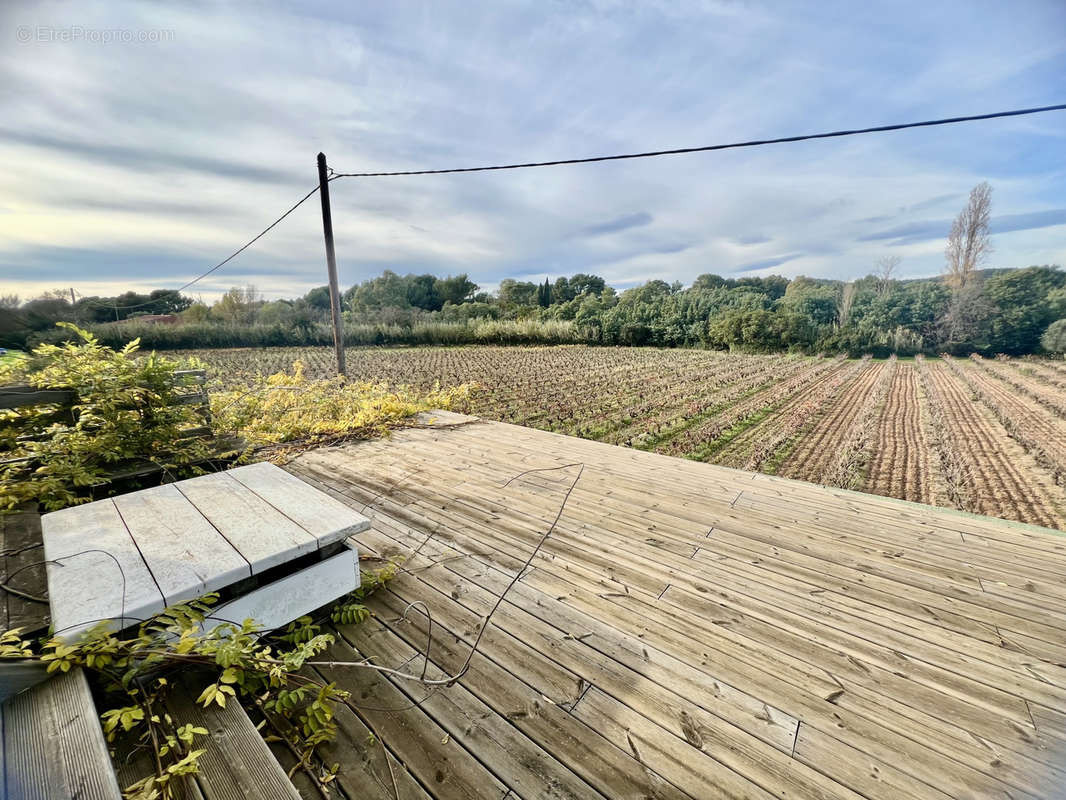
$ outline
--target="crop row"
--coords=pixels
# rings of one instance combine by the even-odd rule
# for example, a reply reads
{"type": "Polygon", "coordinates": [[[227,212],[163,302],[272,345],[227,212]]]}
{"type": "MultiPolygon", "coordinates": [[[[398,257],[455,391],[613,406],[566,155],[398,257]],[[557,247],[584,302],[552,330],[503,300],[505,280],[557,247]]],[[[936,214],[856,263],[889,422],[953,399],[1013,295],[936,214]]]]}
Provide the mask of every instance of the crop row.
{"type": "MultiPolygon", "coordinates": [[[[915,363],[775,355],[739,355],[708,351],[567,347],[359,348],[347,352],[350,378],[423,388],[473,383],[479,386],[459,410],[477,416],[742,468],[753,469],[921,502],[930,502],[1066,529],[1066,366],[1047,360],[917,359],[915,363]]],[[[330,377],[335,371],[330,348],[276,348],[260,350],[201,351],[217,384],[255,387],[270,373],[287,370],[299,359],[310,377],[330,377]]]]}

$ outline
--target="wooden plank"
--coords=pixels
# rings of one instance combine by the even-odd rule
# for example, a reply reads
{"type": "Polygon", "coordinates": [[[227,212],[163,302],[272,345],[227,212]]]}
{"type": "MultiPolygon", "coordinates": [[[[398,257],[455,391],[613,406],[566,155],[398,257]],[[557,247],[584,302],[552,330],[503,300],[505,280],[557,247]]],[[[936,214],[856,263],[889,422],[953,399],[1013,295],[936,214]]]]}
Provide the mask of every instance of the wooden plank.
{"type": "MultiPolygon", "coordinates": [[[[578,720],[563,705],[545,701],[542,692],[479,653],[471,660],[471,679],[464,679],[462,686],[568,767],[608,798],[623,800],[645,800],[651,796],[660,800],[678,800],[689,797],[636,759],[626,750],[618,749],[606,741],[599,732],[578,720]]],[[[395,636],[403,639],[410,648],[424,647],[424,634],[394,621],[405,605],[392,593],[380,593],[371,598],[371,605],[377,613],[377,619],[395,636]]],[[[434,639],[433,660],[438,667],[460,665],[468,653],[467,645],[447,636],[434,639]]],[[[375,656],[389,652],[381,642],[384,637],[361,626],[340,626],[341,633],[362,651],[375,656]]]]}
{"type": "MultiPolygon", "coordinates": [[[[985,734],[980,720],[991,720],[984,710],[972,708],[970,714],[964,716],[973,731],[982,731],[983,735],[994,736],[1003,736],[1002,731],[998,734],[990,726],[985,734]]],[[[754,661],[750,671],[738,673],[741,677],[733,678],[745,682],[749,674],[779,674],[783,666],[772,662],[758,666],[758,661],[754,661]]],[[[843,677],[853,679],[865,677],[867,673],[861,671],[849,665],[848,661],[828,663],[827,667],[843,677]]],[[[706,631],[709,627],[705,624],[697,627],[700,632],[698,643],[694,645],[691,658],[698,659],[701,664],[708,659],[706,631]]],[[[648,620],[655,619],[655,614],[649,614],[648,606],[643,606],[619,619],[627,620],[648,620]]],[[[887,673],[874,675],[874,686],[886,685],[886,682],[893,682],[905,687],[906,683],[886,672],[887,673]]],[[[733,650],[725,651],[723,657],[723,666],[728,665],[738,657],[736,646],[744,639],[733,639],[733,650]]],[[[953,709],[939,711],[944,715],[944,719],[951,720],[962,714],[961,706],[955,705],[953,709]]],[[[818,698],[836,688],[833,684],[827,682],[825,686],[813,690],[818,692],[818,698]]],[[[649,630],[637,624],[634,634],[644,637],[650,637],[649,630]]],[[[923,698],[921,702],[923,707],[938,708],[936,702],[923,698]]],[[[527,578],[526,582],[541,582],[536,577],[544,571],[536,571],[527,578]]],[[[903,697],[919,693],[918,687],[904,689],[903,697]]],[[[795,650],[795,644],[786,645],[786,653],[795,650]]],[[[546,592],[559,592],[557,587],[544,588],[546,592]]],[[[934,698],[938,695],[925,691],[926,696],[934,698]]],[[[850,688],[847,697],[851,697],[855,690],[850,688]]],[[[658,625],[652,630],[658,630],[663,628],[658,625]]],[[[1012,730],[1004,724],[1004,730],[1012,730]]],[[[905,706],[900,706],[902,710],[907,710],[905,706]]],[[[781,699],[779,702],[790,702],[781,699]]],[[[1009,736],[1016,737],[1014,732],[1009,736]]],[[[569,579],[574,579],[570,573],[569,579]]],[[[618,599],[615,603],[622,602],[618,599]]],[[[779,652],[777,658],[781,657],[779,652]]]]}
{"type": "Polygon", "coordinates": [[[0,410],[13,409],[26,406],[46,404],[64,404],[73,402],[76,396],[74,392],[69,390],[60,390],[40,389],[27,385],[11,385],[0,388],[0,410]]]}
{"type": "MultiPolygon", "coordinates": [[[[124,790],[141,780],[155,773],[156,764],[153,757],[146,748],[137,749],[129,737],[120,737],[113,758],[119,786],[124,790]]],[[[174,780],[171,785],[174,800],[205,800],[195,781],[195,776],[187,775],[174,780]]]]}
{"type": "Polygon", "coordinates": [[[55,675],[49,680],[7,701],[3,709],[3,756],[5,797],[22,800],[119,800],[120,792],[86,679],[81,669],[55,675]]]}
{"type": "MultiPolygon", "coordinates": [[[[349,705],[363,720],[377,738],[382,739],[423,786],[432,787],[433,797],[448,799],[503,798],[509,790],[488,767],[480,762],[458,741],[453,741],[444,729],[382,675],[371,670],[339,667],[322,667],[315,669],[324,680],[337,682],[353,694],[349,705]]],[[[340,639],[319,657],[319,661],[351,661],[362,659],[344,639],[340,639]]]]}
{"type": "MultiPolygon", "coordinates": [[[[463,686],[457,685],[426,699],[420,706],[455,738],[491,769],[510,790],[522,797],[535,797],[551,786],[551,797],[560,800],[604,800],[604,796],[583,780],[515,726],[511,720],[498,713],[463,686]]],[[[373,656],[376,663],[417,663],[418,651],[393,634],[379,621],[371,620],[356,626],[342,626],[342,631],[361,645],[360,651],[373,656]]],[[[403,681],[396,681],[397,688],[413,700],[420,700],[424,694],[422,687],[403,681]]],[[[426,674],[436,679],[444,678],[445,672],[432,664],[426,674]]],[[[476,673],[470,680],[477,681],[476,673]]]]}
{"type": "MultiPolygon", "coordinates": [[[[1024,576],[1027,591],[1034,591],[1033,580],[1045,567],[1046,558],[1036,555],[1032,558],[1014,548],[1006,553],[994,548],[979,548],[967,547],[958,533],[923,526],[910,531],[911,523],[905,525],[896,520],[889,526],[881,516],[871,522],[869,514],[865,514],[860,525],[856,524],[855,514],[848,513],[836,528],[852,531],[860,530],[868,535],[861,542],[885,546],[890,539],[906,549],[915,550],[915,542],[920,542],[920,554],[934,556],[934,562],[955,564],[956,569],[961,562],[985,565],[991,570],[999,570],[999,574],[981,573],[991,580],[1007,579],[1002,571],[1021,571],[1024,576]],[[940,558],[944,553],[950,561],[940,558]]],[[[614,474],[608,481],[598,476],[598,465],[590,465],[583,476],[582,487],[611,487],[603,493],[610,498],[611,506],[602,513],[609,518],[617,517],[620,508],[640,506],[638,513],[649,519],[657,516],[659,510],[677,514],[685,519],[698,519],[709,527],[720,513],[728,514],[732,507],[716,506],[705,485],[697,494],[672,484],[670,497],[691,498],[664,505],[660,497],[650,497],[644,489],[647,484],[647,475],[638,483],[622,481],[614,474]],[[619,489],[620,482],[623,487],[632,484],[632,490],[619,489]],[[686,512],[691,508],[695,515],[686,512]]],[[[465,456],[475,453],[491,458],[494,467],[506,456],[463,443],[455,445],[448,451],[456,456],[447,460],[448,465],[463,463],[463,470],[471,467],[465,456]]],[[[740,499],[735,491],[727,497],[735,503],[753,495],[750,482],[740,499]]],[[[1057,585],[1043,584],[1050,592],[1061,595],[1066,591],[1057,585]]],[[[415,458],[425,458],[424,448],[419,452],[408,455],[415,458]]],[[[776,512],[779,522],[783,514],[792,514],[791,504],[785,512],[776,512]]],[[[516,471],[524,468],[519,462],[512,462],[516,471]]],[[[824,530],[826,526],[820,523],[811,530],[824,530]]],[[[978,581],[970,574],[969,581],[976,586],[978,581]]],[[[531,476],[522,482],[538,480],[538,476],[531,476]]],[[[1037,582],[1035,590],[1039,592],[1042,586],[1037,582]]]]}
{"type": "Polygon", "coordinates": [[[690,487],[697,492],[706,481],[716,481],[730,485],[739,490],[758,484],[773,484],[783,495],[793,499],[813,500],[828,508],[845,509],[862,514],[883,512],[901,522],[906,520],[954,531],[962,530],[997,537],[1016,537],[1019,545],[1063,552],[1066,547],[1066,533],[1036,526],[856,492],[819,486],[813,484],[630,449],[499,423],[486,423],[483,430],[456,429],[456,439],[469,438],[491,442],[505,442],[512,451],[535,452],[542,458],[555,456],[571,461],[586,457],[617,472],[643,481],[662,479],[679,489],[690,487]]]}
{"type": "Polygon", "coordinates": [[[246,619],[251,618],[269,631],[283,626],[295,619],[356,590],[360,584],[358,558],[355,549],[345,548],[342,552],[306,568],[260,587],[214,609],[204,622],[205,630],[221,622],[233,622],[239,625],[246,619]]]}
{"type": "Polygon", "coordinates": [[[273,506],[318,539],[320,547],[343,539],[368,527],[370,521],[338,501],[314,489],[296,477],[272,464],[263,462],[229,470],[230,476],[273,506]]]}
{"type": "MultiPolygon", "coordinates": [[[[617,529],[620,533],[620,537],[617,541],[618,545],[626,550],[632,551],[636,551],[640,549],[640,540],[634,536],[632,531],[628,531],[623,527],[617,529]]],[[[582,518],[582,513],[580,503],[575,502],[569,507],[567,518],[582,518]]],[[[809,598],[807,592],[812,587],[804,585],[800,587],[800,590],[792,589],[792,591],[796,591],[800,602],[808,602],[809,598]]],[[[595,528],[595,534],[598,539],[603,539],[606,532],[613,529],[611,525],[604,525],[602,523],[595,528]]],[[[989,656],[993,661],[1002,660],[1001,651],[997,650],[987,651],[989,656]]],[[[675,566],[683,566],[684,562],[679,562],[674,559],[666,558],[675,566]]],[[[972,645],[967,643],[960,651],[968,654],[972,645]]],[[[907,622],[907,627],[920,629],[920,624],[907,622]]],[[[998,647],[1001,641],[997,635],[994,639],[989,639],[998,647]]],[[[483,494],[486,492],[485,487],[478,487],[476,493],[483,494]]],[[[559,531],[564,531],[568,529],[566,524],[564,523],[559,526],[559,531]]],[[[926,630],[937,630],[936,636],[941,636],[939,627],[933,627],[926,630]]],[[[456,494],[454,488],[449,491],[449,496],[456,494]]],[[[574,497],[575,501],[580,497],[580,493],[575,493],[574,497]]],[[[921,619],[922,624],[928,623],[929,619],[921,619]]],[[[716,568],[712,565],[709,569],[713,572],[716,568]]],[[[865,612],[865,606],[859,606],[865,612]]],[[[704,572],[709,567],[704,565],[704,572]]],[[[793,586],[799,586],[799,584],[790,584],[793,586]]],[[[822,598],[831,597],[831,595],[827,595],[822,598]]],[[[1029,668],[1026,668],[1026,673],[1022,674],[1027,674],[1029,668]]],[[[364,472],[367,468],[364,465],[364,472]]],[[[591,517],[587,517],[592,522],[591,517]]],[[[670,574],[673,574],[672,569],[670,574]]],[[[727,578],[732,576],[727,575],[727,578]]]]}
{"type": "Polygon", "coordinates": [[[307,531],[235,479],[231,472],[220,472],[181,481],[173,485],[243,557],[250,564],[252,575],[318,549],[318,540],[307,531]]]}
{"type": "MultiPolygon", "coordinates": [[[[523,469],[584,460],[585,476],[554,533],[494,620],[481,645],[485,660],[530,680],[544,695],[579,715],[602,694],[607,704],[595,721],[619,748],[628,749],[627,731],[646,729],[656,763],[676,781],[700,782],[706,770],[657,730],[691,744],[672,718],[667,691],[688,691],[688,673],[695,670],[799,719],[796,756],[804,765],[865,796],[1052,798],[1066,779],[1058,757],[1066,750],[1062,656],[1066,625],[1060,607],[1066,576],[1062,537],[1036,528],[962,516],[784,481],[759,483],[760,503],[730,505],[757,480],[749,474],[489,423],[443,431],[403,430],[389,440],[306,454],[289,468],[313,474],[333,496],[373,516],[373,528],[355,538],[372,551],[400,553],[421,548],[404,566],[416,574],[393,582],[397,603],[384,603],[393,617],[411,600],[430,600],[445,659],[463,657],[463,644],[550,522],[569,480],[567,473],[528,476],[503,490],[504,481],[523,469]],[[562,695],[571,674],[596,683],[574,706],[562,695]],[[700,529],[708,519],[721,527],[720,542],[700,529]],[[553,663],[564,668],[556,679],[543,670],[553,663]],[[620,664],[639,676],[624,679],[620,664]]],[[[755,755],[759,748],[728,736],[707,752],[743,779],[776,796],[826,796],[827,789],[794,783],[800,770],[755,755]]],[[[382,621],[413,648],[424,646],[425,625],[393,622],[383,614],[382,621]]],[[[698,722],[720,736],[723,724],[711,717],[698,722]]],[[[537,741],[551,753],[551,738],[537,741]]]]}
{"type": "MultiPolygon", "coordinates": [[[[951,670],[958,668],[967,675],[972,671],[979,676],[990,675],[983,681],[993,687],[1003,683],[1028,687],[1029,696],[1042,698],[1046,696],[1057,702],[1058,693],[1046,685],[1044,677],[1031,674],[1032,667],[1017,666],[1015,676],[1000,673],[991,666],[978,666],[969,660],[968,648],[960,648],[962,652],[953,653],[945,649],[933,649],[913,640],[905,642],[881,625],[871,626],[861,620],[848,620],[826,628],[826,621],[834,621],[802,591],[795,602],[815,609],[804,629],[820,639],[844,641],[846,647],[851,646],[853,655],[864,658],[877,657],[877,653],[863,639],[885,640],[885,646],[916,653],[918,658],[930,660],[947,672],[930,672],[921,661],[909,662],[907,673],[932,676],[926,679],[938,686],[952,679],[951,670]],[[846,631],[850,628],[857,628],[861,635],[852,638],[846,631]]],[[[781,610],[781,603],[773,601],[775,588],[762,583],[757,590],[733,577],[729,572],[704,563],[700,569],[709,573],[705,579],[738,589],[742,594],[730,596],[729,604],[762,614],[751,603],[761,604],[760,594],[768,595],[765,620],[799,630],[780,619],[783,615],[792,621],[800,617],[781,610]]],[[[598,563],[607,570],[614,568],[617,575],[621,566],[632,563],[633,569],[625,575],[627,580],[640,580],[644,573],[654,573],[657,569],[654,565],[640,566],[626,556],[627,544],[623,537],[610,544],[616,545],[601,556],[586,549],[585,542],[573,549],[556,538],[546,545],[546,551],[556,555],[565,553],[569,560],[598,563]]],[[[664,585],[668,580],[674,582],[669,591],[673,597],[683,587],[691,592],[700,591],[701,583],[688,579],[676,570],[658,568],[664,574],[664,585]]],[[[990,701],[992,693],[968,682],[969,691],[990,701]]],[[[885,657],[883,665],[890,669],[898,668],[898,661],[887,651],[881,651],[885,657]]],[[[989,659],[1001,660],[1015,655],[997,649],[989,651],[989,659]]],[[[601,527],[597,532],[597,541],[609,540],[601,527]]],[[[1018,709],[1019,719],[1028,718],[1017,702],[1012,704],[1018,709]]],[[[670,562],[670,558],[659,555],[658,562],[670,562]]],[[[1047,671],[1056,669],[1049,665],[1040,669],[1047,671]]],[[[1005,698],[1000,698],[1001,703],[1010,702],[1005,698]]]]}
{"type": "Polygon", "coordinates": [[[18,511],[0,514],[0,583],[7,583],[12,591],[0,591],[0,630],[20,627],[25,635],[47,627],[50,618],[47,597],[47,582],[44,555],[40,516],[35,505],[27,503],[18,511]],[[9,584],[7,576],[13,576],[9,584]]]}
{"type": "Polygon", "coordinates": [[[200,770],[196,782],[206,800],[259,800],[266,798],[281,800],[301,800],[300,796],[238,701],[232,697],[223,709],[215,705],[205,709],[194,701],[207,683],[206,677],[197,681],[196,674],[187,673],[175,679],[175,688],[168,694],[167,704],[176,724],[193,724],[208,729],[207,738],[198,740],[198,745],[207,751],[199,759],[200,770]]]}
{"type": "Polygon", "coordinates": [[[116,497],[114,503],[168,605],[189,601],[211,591],[225,587],[252,573],[249,564],[181,493],[174,483],[116,497]]]}
{"type": "MultiPolygon", "coordinates": [[[[566,519],[581,519],[588,520],[590,525],[595,525],[597,536],[601,530],[618,530],[631,544],[630,549],[637,549],[642,541],[652,541],[656,547],[663,547],[671,552],[684,553],[680,544],[675,547],[660,543],[663,538],[689,542],[689,546],[695,541],[703,550],[714,550],[715,539],[708,540],[702,536],[696,538],[675,536],[660,524],[648,526],[648,530],[654,530],[656,539],[651,540],[634,536],[634,531],[610,524],[605,525],[602,521],[597,524],[593,511],[584,511],[580,503],[572,502],[566,519]]],[[[772,526],[767,525],[766,529],[775,537],[780,537],[780,541],[775,543],[783,547],[790,546],[796,535],[793,530],[784,530],[782,526],[772,526]]],[[[600,512],[603,519],[613,520],[615,516],[613,509],[619,501],[613,499],[611,511],[600,512]]],[[[739,530],[746,532],[751,531],[751,525],[742,521],[737,524],[739,530]]],[[[473,490],[480,495],[491,494],[491,490],[487,490],[482,485],[473,490]]],[[[722,520],[716,520],[715,537],[720,536],[719,532],[722,528],[722,520]]],[[[1062,638],[1063,632],[1057,629],[1051,639],[1057,641],[1062,638]]],[[[1015,622],[1025,625],[1034,624],[1019,617],[1013,617],[1015,622]]],[[[575,492],[573,500],[578,501],[582,496],[581,492],[575,492]]],[[[1033,615],[1031,607],[1024,610],[1028,617],[1033,615]]],[[[737,514],[738,519],[746,520],[750,514],[743,515],[737,514]]],[[[449,495],[454,493],[456,489],[450,489],[449,495]]],[[[689,550],[686,555],[691,556],[693,551],[689,550]]],[[[566,529],[565,521],[560,527],[566,529]]],[[[920,618],[925,619],[928,615],[923,614],[920,618]]],[[[803,549],[810,550],[808,545],[803,549]]],[[[998,636],[994,641],[998,644],[998,636]]],[[[644,519],[651,519],[650,515],[644,519]]]]}
{"type": "MultiPolygon", "coordinates": [[[[519,583],[513,588],[510,602],[500,607],[494,618],[494,624],[515,638],[500,637],[499,648],[506,652],[527,648],[550,654],[551,660],[577,675],[579,680],[627,695],[633,703],[670,713],[670,709],[699,707],[784,752],[790,752],[798,723],[790,714],[734,687],[720,677],[692,667],[633,637],[624,636],[590,617],[580,615],[556,601],[519,583]]],[[[418,574],[425,585],[414,585],[408,580],[393,584],[393,591],[410,601],[417,597],[432,605],[435,624],[461,631],[475,626],[479,615],[486,614],[509,579],[492,575],[481,565],[457,562],[448,569],[422,569],[418,574]],[[449,596],[465,608],[460,610],[445,602],[449,596]]],[[[575,697],[572,683],[560,700],[564,702],[575,697]]]]}
{"type": "MultiPolygon", "coordinates": [[[[633,659],[634,669],[642,674],[640,679],[613,681],[609,660],[591,664],[580,673],[590,677],[598,688],[618,698],[636,712],[677,735],[683,735],[686,725],[695,727],[708,745],[708,752],[720,760],[728,753],[726,760],[739,758],[736,769],[746,775],[765,774],[758,782],[767,788],[795,784],[788,792],[790,796],[825,796],[833,790],[825,785],[818,789],[819,778],[798,768],[775,763],[781,761],[756,747],[737,732],[732,733],[698,705],[709,707],[698,691],[683,685],[683,669],[675,678],[660,670],[657,682],[654,666],[661,659],[651,642],[644,639],[643,653],[633,659]],[[655,687],[654,682],[681,695],[673,698],[655,687]],[[717,736],[718,744],[709,744],[717,736]]],[[[565,660],[565,647],[598,646],[600,628],[586,624],[571,628],[582,638],[540,638],[531,627],[517,624],[498,613],[493,622],[534,648],[549,654],[552,659],[565,660]]],[[[944,757],[930,758],[925,745],[911,752],[907,761],[926,779],[930,775],[951,775],[951,781],[963,776],[967,784],[984,790],[997,784],[995,779],[961,763],[944,773],[938,765],[944,757]]],[[[524,581],[515,587],[514,605],[544,614],[547,621],[565,617],[565,612],[545,594],[536,595],[524,591],[524,581]]],[[[877,741],[877,757],[866,756],[886,771],[920,739],[909,742],[901,737],[883,736],[884,742],[877,741]]],[[[433,608],[437,629],[453,627],[449,615],[441,610],[447,602],[439,595],[405,590],[408,581],[394,582],[391,588],[406,600],[423,599],[433,608]]],[[[859,718],[840,711],[824,722],[833,733],[845,725],[854,733],[871,731],[871,726],[859,718]]],[[[751,731],[760,717],[767,723],[782,724],[787,715],[762,703],[754,716],[734,718],[751,731]]],[[[447,562],[441,570],[417,569],[424,578],[456,570],[478,578],[477,562],[459,559],[447,562]]],[[[1022,786],[1035,784],[1056,785],[1051,779],[1041,781],[1042,766],[1017,776],[1022,786]]],[[[441,586],[442,593],[452,586],[451,596],[464,603],[475,596],[468,587],[446,583],[441,586]]],[[[497,647],[485,645],[485,654],[494,659],[508,659],[497,647]]],[[[819,702],[809,702],[803,716],[810,721],[812,710],[819,708],[819,702]]],[[[791,751],[796,728],[789,731],[787,753],[791,751]]],[[[823,702],[818,717],[830,717],[825,710],[833,707],[823,702]]],[[[702,683],[717,686],[711,670],[702,683]]],[[[1002,779],[1009,768],[1001,765],[995,772],[1002,779]]],[[[833,773],[829,767],[817,764],[819,771],[833,773]]],[[[535,657],[528,655],[519,659],[523,665],[535,657]]],[[[413,632],[415,642],[420,641],[419,632],[413,632]]],[[[972,750],[974,741],[967,735],[968,744],[972,750]]],[[[703,661],[709,659],[705,648],[702,654],[703,661]]],[[[810,699],[820,702],[822,694],[810,699]]],[[[460,627],[469,627],[469,623],[459,622],[460,627]]],[[[976,762],[986,767],[988,760],[976,762]]]]}
{"type": "MultiPolygon", "coordinates": [[[[431,800],[431,795],[419,784],[406,767],[353,711],[347,705],[337,704],[334,718],[339,734],[334,741],[321,744],[315,749],[323,763],[341,765],[336,780],[346,797],[361,800],[397,800],[393,780],[401,800],[431,800]]],[[[317,795],[304,793],[304,800],[310,800],[317,795]]],[[[294,776],[294,783],[300,772],[294,776]]]]}
{"type": "Polygon", "coordinates": [[[102,620],[118,621],[118,627],[145,619],[163,610],[167,604],[112,500],[107,499],[46,514],[41,518],[45,557],[49,562],[47,572],[53,625],[60,638],[70,641],[102,620]]]}
{"type": "MultiPolygon", "coordinates": [[[[840,685],[832,685],[820,691],[811,686],[804,694],[783,695],[775,699],[802,714],[805,724],[812,724],[836,738],[846,731],[846,739],[886,764],[895,764],[905,752],[908,769],[923,776],[933,774],[944,757],[957,761],[953,775],[963,774],[969,786],[995,785],[994,778],[1033,796],[1049,796],[1066,781],[1066,774],[1048,767],[1053,755],[1042,764],[1018,751],[1028,741],[1017,737],[1004,746],[1000,738],[994,746],[1001,751],[995,763],[989,763],[987,748],[975,747],[974,733],[982,729],[967,725],[967,731],[900,704],[887,707],[883,698],[850,683],[831,706],[822,699],[840,685]]],[[[554,594],[567,591],[562,581],[540,592],[527,587],[527,582],[546,571],[539,570],[513,588],[516,604],[554,624],[569,625],[570,631],[585,631],[575,638],[601,650],[601,640],[611,637],[591,614],[568,620],[569,606],[553,600],[554,594]]],[[[426,557],[444,559],[435,570],[420,564],[421,559],[408,562],[420,576],[439,571],[456,572],[479,582],[496,571],[480,558],[456,558],[454,550],[430,543],[421,548],[426,557]]],[[[739,663],[746,656],[734,649],[722,659],[726,669],[738,669],[745,679],[768,674],[765,686],[771,693],[762,697],[775,698],[794,678],[795,669],[780,662],[776,667],[759,667],[755,662],[739,663]]],[[[660,661],[662,651],[644,630],[639,651],[633,660],[646,677],[656,679],[652,669],[660,661]]],[[[378,552],[396,549],[384,535],[375,533],[385,521],[376,517],[370,531],[359,535],[359,543],[368,543],[378,552]]],[[[710,651],[699,642],[689,661],[717,680],[710,651]]],[[[674,678],[664,676],[658,683],[698,702],[698,696],[674,678]]],[[[423,539],[417,534],[410,538],[408,547],[417,546],[423,539]]],[[[766,716],[778,717],[780,711],[766,709],[766,716]]],[[[699,719],[690,706],[688,712],[694,722],[699,719]]],[[[596,683],[602,688],[608,688],[601,680],[596,683]]],[[[550,653],[559,652],[551,643],[550,653]]],[[[416,644],[421,640],[413,630],[416,644]]],[[[458,591],[460,599],[468,595],[458,591]]],[[[666,716],[666,726],[673,724],[666,716]]]]}

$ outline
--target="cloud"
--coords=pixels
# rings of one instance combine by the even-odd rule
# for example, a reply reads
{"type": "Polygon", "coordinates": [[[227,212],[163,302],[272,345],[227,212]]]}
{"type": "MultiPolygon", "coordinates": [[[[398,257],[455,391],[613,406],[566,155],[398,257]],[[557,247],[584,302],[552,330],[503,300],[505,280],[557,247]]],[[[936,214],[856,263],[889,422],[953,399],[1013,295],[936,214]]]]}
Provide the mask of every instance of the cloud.
{"type": "Polygon", "coordinates": [[[618,217],[612,220],[584,227],[579,231],[580,235],[588,237],[598,236],[615,233],[634,228],[650,225],[654,219],[651,214],[644,211],[618,217]]]}
{"type": "Polygon", "coordinates": [[[30,147],[109,164],[131,170],[172,171],[182,172],[197,171],[212,175],[269,183],[291,180],[294,176],[294,169],[280,169],[264,165],[251,164],[201,155],[184,154],[160,148],[148,148],[127,144],[95,143],[37,133],[32,134],[0,128],[0,142],[21,144],[30,147]]]}
{"type": "Polygon", "coordinates": [[[762,244],[772,241],[772,237],[761,234],[754,234],[746,236],[737,237],[735,241],[740,245],[747,246],[762,244]]]}
{"type": "Polygon", "coordinates": [[[995,234],[1024,230],[1029,230],[1066,224],[1066,209],[1051,209],[1045,211],[1004,215],[993,217],[990,223],[990,231],[995,234]]]}
{"type": "Polygon", "coordinates": [[[746,264],[728,271],[734,273],[760,271],[780,266],[789,262],[804,257],[803,253],[798,252],[746,264]]]}
{"type": "MultiPolygon", "coordinates": [[[[462,1],[443,0],[412,11],[408,4],[291,3],[263,0],[252,16],[229,4],[148,4],[124,0],[85,0],[76,7],[62,3],[0,3],[6,31],[26,26],[172,30],[166,43],[6,42],[0,61],[0,288],[124,285],[139,290],[176,287],[238,248],[311,187],[319,149],[339,172],[434,168],[588,156],[761,138],[954,113],[963,90],[990,109],[1014,107],[1019,96],[1053,95],[1066,71],[1066,6],[1057,0],[1034,0],[1023,16],[1002,3],[968,15],[966,0],[902,0],[856,19],[842,0],[817,5],[596,0],[537,9],[501,3],[472,30],[462,1]]],[[[908,276],[938,272],[950,215],[973,184],[987,178],[995,187],[997,233],[1028,231],[997,241],[997,266],[1066,262],[1059,211],[1063,180],[1061,119],[1048,116],[672,157],[502,172],[335,181],[331,188],[341,281],[347,285],[382,271],[464,273],[486,287],[509,275],[545,276],[594,271],[621,286],[653,278],[689,282],[699,274],[770,270],[843,278],[866,272],[889,245],[900,248],[908,276]]],[[[311,201],[204,284],[206,296],[250,279],[271,297],[293,296],[322,283],[323,253],[318,210],[311,201]]]]}
{"type": "MultiPolygon", "coordinates": [[[[857,237],[859,241],[893,240],[889,245],[898,246],[945,238],[950,230],[952,222],[946,219],[911,222],[875,233],[857,237]]],[[[989,226],[990,234],[1000,234],[1025,230],[1031,230],[1066,224],[1066,209],[1052,209],[1043,211],[1002,215],[991,218],[989,226]]]]}
{"type": "Polygon", "coordinates": [[[649,249],[649,252],[660,254],[674,254],[683,252],[693,246],[689,243],[680,242],[676,243],[670,243],[655,246],[649,249]]]}
{"type": "Polygon", "coordinates": [[[898,240],[896,243],[908,243],[946,237],[951,225],[951,220],[925,220],[901,225],[881,231],[858,237],[858,241],[898,240]]]}

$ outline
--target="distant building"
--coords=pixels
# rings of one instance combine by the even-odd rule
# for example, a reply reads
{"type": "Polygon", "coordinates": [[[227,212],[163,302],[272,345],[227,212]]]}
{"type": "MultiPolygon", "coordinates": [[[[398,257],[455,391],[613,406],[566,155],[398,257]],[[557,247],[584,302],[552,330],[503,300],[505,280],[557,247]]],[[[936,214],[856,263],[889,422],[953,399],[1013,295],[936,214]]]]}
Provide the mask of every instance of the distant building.
{"type": "Polygon", "coordinates": [[[131,317],[129,321],[135,321],[139,323],[158,325],[177,325],[181,323],[181,317],[175,314],[149,314],[140,316],[131,317]]]}

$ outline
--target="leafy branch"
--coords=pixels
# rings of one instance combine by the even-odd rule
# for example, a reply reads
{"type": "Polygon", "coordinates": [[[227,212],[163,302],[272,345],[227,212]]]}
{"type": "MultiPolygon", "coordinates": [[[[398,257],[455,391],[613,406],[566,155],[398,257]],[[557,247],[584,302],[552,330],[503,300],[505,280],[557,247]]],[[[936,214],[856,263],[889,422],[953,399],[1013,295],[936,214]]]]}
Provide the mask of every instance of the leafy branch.
{"type": "Polygon", "coordinates": [[[81,341],[39,345],[29,357],[0,368],[0,383],[21,380],[38,389],[67,390],[73,394],[73,402],[41,404],[0,411],[0,509],[12,509],[26,501],[39,501],[48,511],[87,501],[90,488],[103,484],[123,463],[151,460],[166,471],[193,474],[196,464],[212,456],[210,444],[188,436],[187,431],[205,423],[197,408],[174,402],[181,390],[175,372],[200,365],[196,362],[139,354],[138,339],[117,350],[102,346],[94,335],[69,323],[58,323],[76,333],[81,341]]]}
{"type": "MultiPolygon", "coordinates": [[[[205,631],[205,621],[218,597],[212,594],[188,603],[176,605],[139,624],[132,632],[117,634],[101,622],[76,643],[67,643],[56,637],[36,642],[23,639],[19,628],[0,633],[0,659],[37,660],[47,665],[49,674],[84,667],[99,676],[106,692],[116,703],[101,714],[101,724],[108,742],[152,755],[154,772],[124,789],[126,800],[166,800],[178,796],[176,784],[186,776],[198,773],[200,757],[206,752],[206,729],[190,724],[178,724],[166,709],[166,699],[172,687],[167,675],[174,669],[202,668],[209,679],[195,701],[204,707],[223,707],[241,697],[260,708],[280,732],[279,720],[284,726],[286,742],[299,759],[299,765],[322,786],[332,780],[333,769],[317,773],[312,766],[315,747],[336,737],[335,704],[348,698],[348,692],[313,678],[302,668],[333,645],[335,638],[310,616],[301,617],[269,638],[251,618],[240,624],[225,622],[205,631]]],[[[328,610],[329,620],[337,625],[364,622],[371,614],[362,601],[396,575],[397,563],[391,562],[378,572],[366,572],[361,587],[328,610]]]]}

